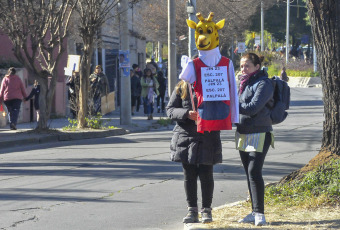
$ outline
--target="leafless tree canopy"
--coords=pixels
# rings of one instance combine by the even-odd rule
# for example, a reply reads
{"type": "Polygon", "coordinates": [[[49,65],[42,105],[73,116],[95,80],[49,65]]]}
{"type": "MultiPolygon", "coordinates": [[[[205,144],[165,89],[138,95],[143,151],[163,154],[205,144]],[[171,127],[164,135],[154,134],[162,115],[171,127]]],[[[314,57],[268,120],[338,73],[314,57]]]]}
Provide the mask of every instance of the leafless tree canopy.
{"type": "Polygon", "coordinates": [[[72,10],[74,6],[71,5],[72,0],[51,0],[47,1],[31,0],[11,1],[1,0],[0,9],[0,29],[7,34],[14,44],[15,54],[18,60],[26,66],[32,72],[37,72],[42,69],[51,70],[55,67],[57,59],[50,55],[52,50],[57,48],[60,53],[63,50],[62,41],[67,35],[67,27],[72,10]],[[38,63],[35,62],[37,59],[38,63]]]}
{"type": "Polygon", "coordinates": [[[0,0],[0,29],[9,37],[13,44],[14,51],[14,55],[39,82],[41,86],[40,99],[40,120],[37,128],[47,128],[47,121],[49,117],[52,99],[54,94],[57,75],[57,65],[62,54],[65,48],[64,43],[64,39],[67,35],[67,29],[70,18],[77,1],[66,0],[0,0]],[[48,76],[52,76],[49,89],[47,82],[48,76]]]}
{"type": "Polygon", "coordinates": [[[113,9],[118,5],[119,1],[117,0],[79,0],[77,6],[76,10],[78,13],[77,18],[79,19],[76,23],[78,30],[80,36],[83,44],[83,52],[80,65],[80,81],[79,102],[78,125],[79,128],[84,128],[86,124],[85,122],[85,118],[88,114],[88,100],[89,82],[90,68],[92,60],[92,56],[95,43],[97,38],[97,34],[105,22],[107,20],[112,17],[113,9]]]}
{"type": "MultiPolygon", "coordinates": [[[[240,37],[244,31],[249,27],[249,18],[258,11],[261,1],[257,0],[200,0],[196,0],[196,12],[201,12],[203,16],[207,17],[210,12],[214,12],[215,16],[214,21],[218,21],[226,18],[226,23],[224,28],[219,33],[221,41],[219,45],[223,46],[231,43],[232,38],[240,37]]],[[[147,0],[140,3],[142,6],[139,13],[143,19],[139,22],[137,22],[139,28],[143,28],[144,33],[149,40],[167,42],[167,0],[147,0]]],[[[186,11],[187,1],[185,0],[176,0],[176,36],[178,37],[182,35],[188,35],[188,28],[186,22],[188,15],[186,11]]],[[[264,0],[264,9],[268,8],[277,2],[276,1],[270,0],[264,0]]]]}

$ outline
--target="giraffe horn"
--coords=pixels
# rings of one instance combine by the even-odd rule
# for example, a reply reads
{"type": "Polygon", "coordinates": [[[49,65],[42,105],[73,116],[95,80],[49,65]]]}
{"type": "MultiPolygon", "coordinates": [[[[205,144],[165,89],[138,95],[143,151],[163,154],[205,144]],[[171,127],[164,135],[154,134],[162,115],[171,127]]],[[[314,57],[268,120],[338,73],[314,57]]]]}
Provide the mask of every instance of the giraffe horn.
{"type": "Polygon", "coordinates": [[[214,13],[212,12],[211,11],[207,19],[208,22],[212,21],[213,16],[214,18],[214,13]]]}
{"type": "Polygon", "coordinates": [[[202,13],[197,13],[196,15],[199,20],[203,22],[205,20],[201,14],[202,13]]]}

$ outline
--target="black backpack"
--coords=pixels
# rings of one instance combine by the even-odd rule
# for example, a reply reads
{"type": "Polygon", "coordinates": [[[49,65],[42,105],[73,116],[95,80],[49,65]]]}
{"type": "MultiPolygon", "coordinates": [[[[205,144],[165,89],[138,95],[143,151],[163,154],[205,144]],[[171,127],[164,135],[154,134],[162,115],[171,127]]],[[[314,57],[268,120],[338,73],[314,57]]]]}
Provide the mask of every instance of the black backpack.
{"type": "Polygon", "coordinates": [[[272,108],[271,109],[271,115],[272,123],[273,125],[278,124],[284,121],[288,115],[288,113],[289,112],[285,111],[289,109],[290,101],[290,88],[287,83],[287,82],[281,80],[279,76],[275,76],[271,78],[274,88],[274,92],[273,96],[274,100],[274,104],[272,108]]]}

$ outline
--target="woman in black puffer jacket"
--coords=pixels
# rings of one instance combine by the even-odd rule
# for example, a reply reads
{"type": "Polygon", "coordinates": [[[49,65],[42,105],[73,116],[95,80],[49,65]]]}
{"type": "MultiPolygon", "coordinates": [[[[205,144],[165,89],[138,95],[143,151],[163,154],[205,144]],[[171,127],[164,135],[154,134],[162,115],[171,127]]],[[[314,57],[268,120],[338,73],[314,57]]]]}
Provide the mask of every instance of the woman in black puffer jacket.
{"type": "MultiPolygon", "coordinates": [[[[213,165],[222,162],[222,146],[220,136],[220,131],[215,131],[200,133],[197,132],[197,127],[195,122],[197,119],[197,111],[193,109],[188,89],[192,90],[191,85],[181,80],[177,85],[171,96],[170,100],[166,108],[168,117],[176,121],[171,142],[171,160],[177,162],[181,162],[183,167],[184,175],[184,185],[187,198],[188,208],[188,214],[183,220],[184,223],[191,223],[198,222],[197,191],[197,178],[199,177],[201,183],[202,195],[202,222],[206,223],[212,221],[211,210],[211,206],[213,195],[214,184],[213,175],[213,165]]],[[[197,106],[197,100],[193,92],[195,107],[197,106]]]]}

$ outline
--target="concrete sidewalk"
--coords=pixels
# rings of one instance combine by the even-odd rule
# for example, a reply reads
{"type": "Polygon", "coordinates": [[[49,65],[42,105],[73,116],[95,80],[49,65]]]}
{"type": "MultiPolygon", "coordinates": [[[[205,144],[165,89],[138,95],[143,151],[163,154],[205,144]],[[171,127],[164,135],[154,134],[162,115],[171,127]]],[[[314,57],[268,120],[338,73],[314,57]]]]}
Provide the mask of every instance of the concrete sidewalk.
{"type": "Polygon", "coordinates": [[[39,133],[34,131],[37,124],[36,122],[28,123],[23,123],[17,124],[17,130],[10,130],[8,125],[5,127],[0,128],[0,148],[7,148],[15,146],[20,146],[30,144],[34,144],[50,142],[76,140],[94,138],[101,138],[109,136],[123,135],[129,133],[143,132],[154,129],[159,129],[163,130],[172,128],[172,125],[168,126],[162,126],[156,122],[160,119],[167,119],[166,115],[161,113],[154,113],[154,120],[147,120],[147,117],[142,113],[143,107],[141,107],[141,110],[132,116],[132,120],[130,125],[120,125],[120,113],[119,109],[103,117],[104,126],[112,126],[117,127],[116,129],[98,130],[93,129],[78,131],[63,131],[63,127],[67,127],[70,124],[67,117],[55,119],[51,119],[48,121],[48,125],[51,130],[49,132],[39,133]]]}

